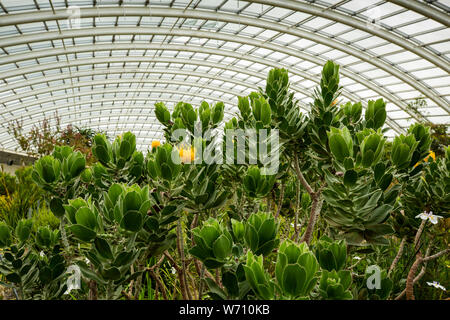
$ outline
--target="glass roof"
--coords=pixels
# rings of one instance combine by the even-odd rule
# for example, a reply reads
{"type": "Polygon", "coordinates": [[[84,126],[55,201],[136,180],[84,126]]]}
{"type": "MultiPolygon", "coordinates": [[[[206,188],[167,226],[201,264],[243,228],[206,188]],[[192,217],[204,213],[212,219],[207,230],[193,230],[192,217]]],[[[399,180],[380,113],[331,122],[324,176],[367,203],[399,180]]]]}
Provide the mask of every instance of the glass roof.
{"type": "Polygon", "coordinates": [[[106,131],[112,137],[128,129],[136,134],[138,147],[143,150],[155,139],[162,139],[162,129],[153,115],[154,103],[163,100],[170,108],[179,101],[186,101],[198,106],[203,99],[209,102],[223,101],[226,106],[225,121],[237,112],[237,95],[246,95],[264,85],[268,71],[275,66],[289,69],[292,86],[305,111],[311,101],[312,89],[318,85],[322,65],[330,58],[341,65],[342,102],[376,99],[382,96],[387,102],[389,135],[403,132],[412,122],[424,118],[434,123],[450,123],[450,0],[426,1],[398,0],[328,0],[324,1],[262,0],[252,1],[224,0],[0,0],[0,149],[14,150],[18,145],[5,129],[10,121],[22,118],[25,130],[57,111],[62,123],[106,131]],[[406,106],[417,98],[423,98],[427,104],[414,113],[406,106]]]}

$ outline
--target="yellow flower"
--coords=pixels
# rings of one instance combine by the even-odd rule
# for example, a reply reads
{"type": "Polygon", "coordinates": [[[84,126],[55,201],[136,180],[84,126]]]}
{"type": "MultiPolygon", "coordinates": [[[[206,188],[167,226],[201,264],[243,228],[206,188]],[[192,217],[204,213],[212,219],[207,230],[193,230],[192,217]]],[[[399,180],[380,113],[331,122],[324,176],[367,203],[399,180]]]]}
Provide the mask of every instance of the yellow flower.
{"type": "Polygon", "coordinates": [[[161,143],[160,142],[159,140],[153,140],[151,144],[152,149],[155,148],[159,147],[161,143]]]}
{"type": "Polygon", "coordinates": [[[191,149],[188,148],[184,149],[185,148],[178,149],[181,160],[181,162],[186,163],[191,163],[195,158],[195,151],[194,147],[189,148],[191,149]]]}
{"type": "MultiPolygon", "coordinates": [[[[436,160],[436,157],[435,152],[434,152],[430,150],[429,155],[425,157],[423,161],[426,162],[428,162],[429,157],[430,157],[434,160],[436,160]]],[[[418,161],[420,162],[417,162],[414,166],[414,168],[420,164],[422,162],[418,161]]]]}
{"type": "Polygon", "coordinates": [[[337,103],[337,99],[335,99],[331,104],[331,106],[333,106],[337,103]]]}
{"type": "Polygon", "coordinates": [[[423,160],[426,162],[428,162],[429,157],[433,158],[433,160],[436,160],[435,152],[434,152],[430,150],[429,155],[423,160]]]}

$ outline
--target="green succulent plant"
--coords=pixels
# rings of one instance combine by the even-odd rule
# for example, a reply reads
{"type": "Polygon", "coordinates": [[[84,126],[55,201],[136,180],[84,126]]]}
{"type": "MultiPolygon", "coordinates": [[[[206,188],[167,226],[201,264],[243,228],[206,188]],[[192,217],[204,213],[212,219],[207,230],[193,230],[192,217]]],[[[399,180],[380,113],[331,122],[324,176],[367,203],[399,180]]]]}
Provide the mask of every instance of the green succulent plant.
{"type": "Polygon", "coordinates": [[[410,165],[414,166],[418,162],[424,159],[429,153],[430,148],[432,141],[431,139],[430,128],[425,126],[421,123],[417,123],[412,125],[408,129],[408,133],[414,135],[415,139],[418,143],[418,144],[412,156],[410,165]]]}
{"type": "Polygon", "coordinates": [[[82,191],[79,187],[81,181],[80,176],[85,169],[86,161],[84,155],[77,151],[73,151],[73,148],[66,146],[56,146],[52,155],[45,156],[36,161],[33,168],[32,177],[33,181],[47,192],[49,196],[49,206],[53,214],[59,218],[64,217],[64,210],[63,206],[67,200],[77,196],[82,191]]]}
{"type": "Polygon", "coordinates": [[[69,230],[80,240],[85,242],[89,242],[95,239],[97,233],[100,229],[98,210],[93,206],[87,202],[82,199],[76,199],[68,203],[70,204],[64,207],[68,215],[69,221],[73,224],[69,226],[69,230]]]}
{"type": "Polygon", "coordinates": [[[77,151],[74,152],[72,148],[67,146],[56,146],[53,154],[54,158],[59,160],[61,163],[61,169],[62,179],[66,181],[70,181],[70,180],[78,177],[85,168],[86,162],[84,155],[83,156],[81,152],[77,151]]]}
{"type": "Polygon", "coordinates": [[[85,254],[93,268],[92,270],[85,261],[78,261],[77,264],[80,268],[82,275],[87,278],[95,281],[100,285],[106,286],[106,299],[116,299],[120,294],[126,284],[135,279],[142,274],[142,271],[131,272],[131,266],[136,260],[141,253],[143,249],[137,249],[132,247],[133,241],[127,241],[126,245],[120,244],[114,244],[100,237],[96,237],[93,243],[92,249],[85,254]]]}
{"type": "Polygon", "coordinates": [[[340,107],[344,116],[342,119],[342,123],[347,127],[353,129],[354,129],[356,125],[360,122],[362,113],[362,106],[361,102],[356,103],[352,104],[351,102],[348,102],[340,107]]]}
{"type": "MultiPolygon", "coordinates": [[[[20,299],[26,299],[31,298],[32,290],[38,279],[39,271],[37,264],[38,257],[32,250],[28,250],[24,247],[19,247],[14,244],[3,251],[3,256],[0,260],[0,271],[4,277],[2,280],[6,280],[6,282],[0,281],[0,285],[4,285],[11,288],[16,288],[20,299]]],[[[0,237],[1,235],[1,228],[0,230],[0,237]]]]}
{"type": "Polygon", "coordinates": [[[255,126],[256,126],[257,130],[267,126],[271,123],[271,109],[269,104],[263,96],[258,93],[254,92],[249,95],[252,112],[254,118],[256,122],[255,126]]]}
{"type": "Polygon", "coordinates": [[[357,133],[358,138],[360,141],[360,157],[356,159],[357,164],[361,164],[363,168],[368,168],[380,162],[380,160],[384,153],[384,148],[385,140],[382,135],[380,131],[376,132],[372,130],[365,129],[364,131],[357,133]]]}
{"type": "MultiPolygon", "coordinates": [[[[123,229],[129,232],[139,232],[142,228],[149,218],[148,213],[151,208],[154,204],[154,200],[151,198],[148,186],[141,188],[138,185],[126,186],[119,184],[113,184],[108,191],[103,193],[104,203],[102,214],[110,225],[111,224],[115,223],[123,229]]],[[[95,215],[99,216],[94,207],[92,211],[95,215]]]]}
{"type": "Polygon", "coordinates": [[[41,248],[45,248],[49,249],[54,247],[58,242],[60,237],[60,233],[59,230],[51,230],[48,226],[38,227],[36,234],[35,242],[37,246],[41,248]]]}
{"type": "Polygon", "coordinates": [[[263,175],[260,168],[256,166],[250,166],[248,169],[243,181],[244,183],[244,188],[247,193],[250,197],[257,198],[266,196],[271,190],[276,179],[276,175],[263,175]]]}
{"type": "Polygon", "coordinates": [[[319,282],[319,292],[322,298],[326,300],[349,300],[354,298],[349,289],[352,279],[350,271],[346,270],[342,270],[338,271],[334,270],[330,271],[323,269],[321,278],[319,282]]]}
{"type": "Polygon", "coordinates": [[[239,96],[238,99],[238,108],[240,112],[240,115],[244,122],[246,122],[248,121],[252,111],[249,100],[248,96],[242,97],[243,96],[239,96]]]}
{"type": "Polygon", "coordinates": [[[282,291],[283,295],[292,299],[301,298],[307,298],[310,292],[315,285],[318,279],[315,275],[319,269],[319,265],[314,255],[309,249],[306,243],[302,242],[300,246],[289,240],[282,242],[279,248],[275,270],[275,274],[277,282],[282,291]]]}
{"type": "Polygon", "coordinates": [[[347,248],[345,240],[334,241],[330,238],[326,236],[322,236],[317,243],[315,247],[315,255],[319,263],[321,268],[324,270],[333,271],[331,270],[339,271],[345,268],[345,266],[347,255],[347,248]]]}
{"type": "Polygon", "coordinates": [[[171,117],[170,111],[167,108],[162,102],[157,102],[159,103],[155,103],[155,113],[156,117],[161,124],[167,125],[170,123],[171,117]]]}
{"type": "Polygon", "coordinates": [[[216,165],[190,165],[186,173],[186,178],[183,189],[181,191],[181,195],[186,197],[187,200],[185,204],[186,209],[196,212],[200,212],[206,210],[217,209],[224,205],[228,198],[229,192],[221,187],[217,182],[220,175],[219,167],[216,165]]]}
{"type": "Polygon", "coordinates": [[[22,243],[26,242],[29,238],[31,234],[33,227],[33,223],[31,219],[21,219],[17,224],[15,231],[15,234],[18,240],[22,243]]]}
{"type": "Polygon", "coordinates": [[[231,222],[233,234],[237,242],[241,242],[244,238],[245,232],[245,224],[242,222],[235,219],[231,219],[231,222]]]}
{"type": "Polygon", "coordinates": [[[8,225],[4,222],[0,222],[0,248],[7,247],[11,244],[12,240],[11,230],[10,229],[8,225]]]}
{"type": "Polygon", "coordinates": [[[52,156],[48,155],[41,158],[36,161],[34,165],[34,170],[32,174],[32,177],[35,183],[44,188],[50,184],[55,183],[58,181],[61,174],[61,162],[57,159],[52,156]]]}
{"type": "Polygon", "coordinates": [[[286,108],[289,105],[286,105],[291,97],[291,93],[289,91],[289,80],[288,71],[283,68],[274,68],[269,71],[267,78],[265,90],[265,94],[268,98],[269,103],[272,111],[277,117],[283,116],[286,112],[286,108]]]}
{"type": "Polygon", "coordinates": [[[168,183],[178,178],[181,172],[182,166],[178,150],[167,143],[157,148],[156,153],[152,157],[147,160],[147,172],[149,176],[153,179],[159,179],[165,181],[168,183]]]}
{"type": "Polygon", "coordinates": [[[391,160],[394,166],[400,170],[408,169],[411,165],[411,161],[414,153],[419,143],[415,138],[415,134],[410,134],[406,136],[402,135],[395,137],[392,146],[391,156],[391,160]]]}
{"type": "Polygon", "coordinates": [[[63,294],[67,290],[66,275],[66,269],[67,271],[66,263],[64,256],[59,253],[57,247],[55,250],[51,250],[48,255],[43,255],[38,258],[36,267],[38,268],[38,279],[42,287],[40,292],[33,296],[33,299],[42,299],[44,300],[61,299],[63,294]]]}
{"type": "Polygon", "coordinates": [[[380,128],[384,125],[386,118],[387,115],[386,110],[386,103],[382,100],[384,99],[379,99],[375,101],[371,100],[368,101],[368,105],[365,114],[366,127],[371,128],[376,130],[380,128]]]}
{"type": "Polygon", "coordinates": [[[349,131],[347,127],[343,127],[342,129],[331,127],[329,132],[327,132],[328,136],[329,147],[333,155],[337,161],[343,162],[347,158],[351,158],[353,155],[353,141],[349,131]]]}
{"type": "Polygon", "coordinates": [[[92,152],[99,161],[100,162],[93,167],[94,180],[99,187],[103,189],[107,188],[114,182],[112,177],[116,177],[118,183],[119,182],[128,181],[132,183],[139,179],[144,169],[144,158],[142,153],[136,150],[136,136],[130,132],[126,132],[118,136],[111,144],[105,134],[97,134],[94,138],[92,148],[92,152]]]}
{"type": "Polygon", "coordinates": [[[225,264],[232,251],[233,241],[231,234],[215,219],[210,218],[202,224],[203,225],[192,230],[195,246],[190,249],[190,253],[194,256],[198,258],[204,263],[206,267],[212,269],[221,267],[225,264]]]}
{"type": "Polygon", "coordinates": [[[93,146],[92,147],[92,151],[94,155],[99,161],[99,162],[105,166],[108,166],[109,163],[113,157],[111,144],[105,134],[97,134],[94,138],[93,146]]]}
{"type": "Polygon", "coordinates": [[[255,255],[267,255],[272,252],[274,248],[278,246],[279,240],[277,236],[279,226],[275,219],[271,213],[263,212],[253,214],[250,216],[245,224],[245,231],[244,236],[245,244],[253,251],[255,255]]]}
{"type": "Polygon", "coordinates": [[[90,183],[92,181],[93,177],[92,169],[90,168],[85,168],[81,173],[80,178],[82,182],[86,183],[90,183]]]}
{"type": "Polygon", "coordinates": [[[308,124],[308,128],[309,138],[307,142],[322,160],[327,160],[330,155],[329,145],[327,132],[330,131],[331,127],[339,128],[341,126],[340,121],[342,117],[341,110],[336,104],[341,92],[341,88],[339,85],[339,65],[338,65],[331,61],[327,61],[322,70],[322,76],[319,89],[315,89],[314,96],[314,103],[312,104],[309,116],[310,120],[308,124]]]}
{"type": "MultiPolygon", "coordinates": [[[[327,182],[327,186],[323,192],[324,199],[327,203],[327,209],[324,215],[327,222],[332,227],[333,237],[344,238],[348,244],[355,245],[363,245],[367,243],[388,245],[388,241],[383,237],[394,232],[389,224],[385,223],[388,218],[397,205],[396,201],[401,189],[398,184],[384,190],[375,183],[368,183],[367,179],[374,179],[369,181],[376,181],[374,177],[364,175],[360,177],[354,170],[348,170],[342,178],[327,172],[325,178],[327,182]],[[351,184],[348,180],[347,172],[353,172],[351,184]]],[[[380,168],[379,176],[384,176],[384,169],[380,168]]]]}
{"type": "Polygon", "coordinates": [[[256,257],[250,250],[247,254],[246,264],[243,267],[245,272],[245,276],[251,288],[258,298],[265,300],[270,300],[274,298],[275,292],[275,285],[273,281],[269,275],[264,269],[263,263],[263,259],[262,255],[256,257]]]}

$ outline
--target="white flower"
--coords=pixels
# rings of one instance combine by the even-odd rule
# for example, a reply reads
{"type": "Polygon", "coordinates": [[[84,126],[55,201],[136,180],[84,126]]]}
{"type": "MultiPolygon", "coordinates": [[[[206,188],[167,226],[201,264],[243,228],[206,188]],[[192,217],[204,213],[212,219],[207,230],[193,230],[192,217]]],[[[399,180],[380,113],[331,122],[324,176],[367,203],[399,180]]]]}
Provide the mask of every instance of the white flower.
{"type": "Polygon", "coordinates": [[[176,272],[176,270],[173,266],[171,269],[172,274],[175,274],[176,272]]]}
{"type": "Polygon", "coordinates": [[[427,285],[432,286],[436,288],[438,288],[442,290],[446,291],[446,288],[442,286],[439,282],[435,281],[431,282],[427,282],[427,285]]]}
{"type": "Polygon", "coordinates": [[[44,257],[45,255],[44,251],[41,251],[40,253],[40,257],[44,257]]]}
{"type": "Polygon", "coordinates": [[[354,258],[352,259],[359,260],[363,259],[358,256],[354,256],[356,257],[352,257],[354,258]]]}
{"type": "MultiPolygon", "coordinates": [[[[290,226],[294,228],[295,226],[295,224],[294,223],[289,224],[292,225],[290,226]]],[[[302,224],[297,224],[297,227],[300,227],[301,225],[302,224]]]]}
{"type": "Polygon", "coordinates": [[[427,213],[426,211],[423,212],[416,216],[416,218],[419,218],[423,220],[428,220],[433,224],[437,224],[439,219],[444,217],[437,215],[433,215],[433,212],[431,211],[427,213]]]}

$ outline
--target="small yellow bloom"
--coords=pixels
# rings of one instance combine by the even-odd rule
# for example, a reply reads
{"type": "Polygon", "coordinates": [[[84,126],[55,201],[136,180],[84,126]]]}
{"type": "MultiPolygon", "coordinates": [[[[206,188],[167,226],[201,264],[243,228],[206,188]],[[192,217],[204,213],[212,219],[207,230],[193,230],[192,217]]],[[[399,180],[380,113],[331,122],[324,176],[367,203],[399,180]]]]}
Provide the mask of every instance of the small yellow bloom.
{"type": "Polygon", "coordinates": [[[335,106],[333,105],[337,104],[337,99],[335,99],[331,104],[331,106],[335,106]]]}
{"type": "Polygon", "coordinates": [[[160,142],[159,140],[153,140],[151,144],[152,149],[155,148],[159,147],[161,143],[160,142]]]}
{"type": "Polygon", "coordinates": [[[433,158],[433,160],[436,160],[435,152],[434,152],[430,150],[429,155],[423,160],[426,162],[428,162],[429,157],[433,158]]]}
{"type": "MultiPolygon", "coordinates": [[[[436,160],[436,157],[435,152],[434,152],[430,150],[429,155],[425,157],[423,161],[426,162],[428,162],[429,157],[430,157],[434,160],[436,160]]],[[[420,162],[417,162],[414,166],[414,168],[420,164],[422,162],[418,161],[420,162]]]]}
{"type": "Polygon", "coordinates": [[[194,147],[189,148],[185,149],[183,148],[179,149],[179,153],[181,161],[184,163],[191,163],[195,158],[195,151],[194,147]]]}

